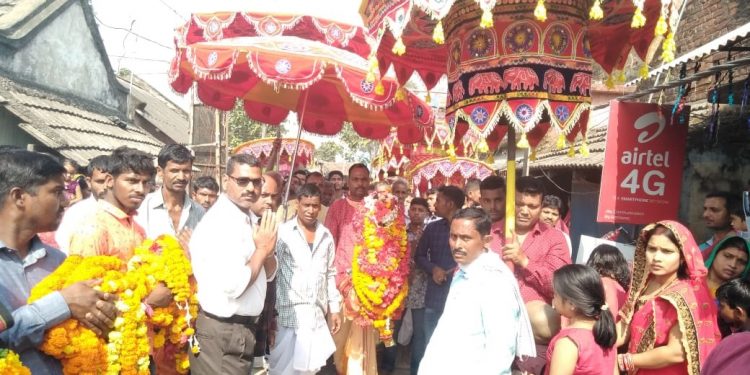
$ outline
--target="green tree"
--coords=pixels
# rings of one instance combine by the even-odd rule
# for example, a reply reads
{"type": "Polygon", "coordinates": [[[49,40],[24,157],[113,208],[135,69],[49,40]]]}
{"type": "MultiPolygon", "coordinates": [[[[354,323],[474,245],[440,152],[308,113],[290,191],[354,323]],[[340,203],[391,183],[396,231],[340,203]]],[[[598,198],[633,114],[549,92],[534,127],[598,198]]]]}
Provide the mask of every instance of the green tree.
{"type": "Polygon", "coordinates": [[[275,137],[280,129],[282,136],[285,131],[283,125],[283,121],[278,127],[271,125],[262,123],[248,118],[240,101],[238,101],[233,109],[229,113],[227,118],[229,135],[229,147],[232,149],[241,144],[248,141],[260,138],[275,137]]]}
{"type": "Polygon", "coordinates": [[[329,162],[335,162],[338,156],[343,156],[344,148],[339,143],[332,141],[325,141],[319,146],[315,152],[315,157],[318,161],[329,162]]]}
{"type": "Polygon", "coordinates": [[[356,133],[350,123],[345,123],[338,137],[343,143],[343,150],[342,155],[345,161],[350,162],[361,162],[369,165],[376,155],[378,150],[379,145],[377,141],[367,139],[356,133]]]}

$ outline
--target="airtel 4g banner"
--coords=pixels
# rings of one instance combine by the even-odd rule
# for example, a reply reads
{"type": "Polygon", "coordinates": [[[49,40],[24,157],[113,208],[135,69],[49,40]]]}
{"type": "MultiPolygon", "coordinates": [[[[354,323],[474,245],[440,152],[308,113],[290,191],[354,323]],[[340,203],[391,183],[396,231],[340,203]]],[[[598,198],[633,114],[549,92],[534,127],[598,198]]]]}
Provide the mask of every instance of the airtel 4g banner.
{"type": "Polygon", "coordinates": [[[645,224],[664,219],[677,219],[680,198],[685,148],[688,126],[689,108],[685,107],[681,113],[672,118],[672,107],[653,104],[612,101],[610,105],[610,113],[598,207],[597,221],[602,222],[629,224],[645,224]]]}

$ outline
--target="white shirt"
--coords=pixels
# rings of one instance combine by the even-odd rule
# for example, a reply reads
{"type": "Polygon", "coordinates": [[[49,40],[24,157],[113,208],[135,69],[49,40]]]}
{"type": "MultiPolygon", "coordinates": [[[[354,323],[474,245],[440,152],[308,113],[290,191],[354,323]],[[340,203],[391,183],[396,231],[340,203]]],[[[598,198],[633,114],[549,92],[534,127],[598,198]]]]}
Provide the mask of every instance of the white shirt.
{"type": "Polygon", "coordinates": [[[250,267],[246,265],[256,249],[253,237],[253,226],[250,216],[239,209],[226,195],[222,194],[196,227],[189,245],[193,270],[198,286],[197,296],[200,306],[204,311],[220,317],[229,317],[233,315],[258,316],[262,312],[266,293],[266,282],[272,280],[276,273],[267,278],[264,270],[261,266],[258,276],[253,284],[248,286],[252,275],[250,267]]]}
{"type": "Polygon", "coordinates": [[[459,267],[451,282],[450,289],[443,313],[427,346],[419,368],[419,375],[446,374],[499,375],[511,374],[511,365],[516,355],[535,355],[533,336],[517,283],[511,272],[495,253],[486,251],[468,265],[459,267]]]}
{"type": "Polygon", "coordinates": [[[185,226],[193,231],[205,213],[205,209],[188,197],[186,192],[178,225],[178,228],[174,228],[173,222],[165,205],[163,196],[162,189],[158,190],[147,195],[138,209],[138,215],[135,216],[135,221],[144,228],[147,238],[155,238],[161,235],[166,234],[176,236],[185,226]]]}
{"type": "Polygon", "coordinates": [[[71,236],[78,230],[78,225],[82,224],[84,219],[94,214],[97,209],[97,201],[92,194],[90,197],[75,204],[66,209],[62,220],[58,228],[55,233],[55,238],[60,250],[68,255],[71,236]]]}

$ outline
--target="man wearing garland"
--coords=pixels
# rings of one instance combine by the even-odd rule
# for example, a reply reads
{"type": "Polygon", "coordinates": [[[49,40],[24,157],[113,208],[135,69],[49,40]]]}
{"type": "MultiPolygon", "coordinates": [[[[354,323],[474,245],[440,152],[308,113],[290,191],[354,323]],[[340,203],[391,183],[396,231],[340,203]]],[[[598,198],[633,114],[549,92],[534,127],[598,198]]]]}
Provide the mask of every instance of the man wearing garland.
{"type": "MultiPolygon", "coordinates": [[[[362,163],[352,165],[349,170],[348,177],[349,194],[342,199],[337,200],[330,206],[324,226],[331,231],[336,249],[335,257],[336,275],[336,281],[339,290],[346,299],[352,289],[352,280],[351,276],[352,260],[354,246],[362,241],[362,231],[366,209],[364,202],[370,183],[370,170],[362,163]]],[[[337,371],[342,374],[346,374],[349,360],[345,354],[347,343],[350,339],[350,332],[354,331],[358,338],[367,335],[375,336],[373,327],[364,328],[354,324],[352,320],[348,318],[345,310],[341,328],[334,337],[336,344],[336,351],[334,355],[337,371]]],[[[368,368],[365,374],[376,373],[377,369],[376,361],[374,357],[374,343],[372,348],[365,354],[369,357],[362,359],[364,363],[356,364],[368,368]]]]}
{"type": "Polygon", "coordinates": [[[261,196],[263,177],[259,163],[251,155],[237,154],[228,158],[223,184],[226,190],[200,222],[192,236],[190,243],[191,262],[198,287],[197,298],[201,309],[197,317],[195,331],[200,353],[190,352],[191,373],[195,375],[210,374],[248,375],[251,371],[254,354],[256,325],[263,308],[266,295],[267,282],[274,279],[276,271],[276,259],[273,253],[275,247],[277,228],[276,214],[270,210],[264,212],[259,224],[253,222],[254,215],[251,209],[261,196]]]}
{"type": "Polygon", "coordinates": [[[0,347],[7,347],[19,354],[22,362],[35,374],[49,375],[62,373],[60,362],[36,349],[42,344],[47,330],[72,317],[102,337],[111,328],[117,312],[113,302],[114,296],[94,290],[95,281],[76,283],[58,292],[52,293],[30,304],[26,304],[32,288],[57,268],[66,259],[63,253],[44,244],[39,239],[36,233],[56,230],[60,222],[66,202],[64,194],[63,166],[48,155],[22,150],[0,151],[0,210],[0,266],[0,304],[12,311],[14,325],[0,333],[0,347]]]}
{"type": "Polygon", "coordinates": [[[341,297],[335,282],[336,270],[334,263],[335,248],[331,233],[317,219],[320,208],[320,190],[314,184],[305,184],[298,191],[299,208],[296,217],[280,226],[276,250],[279,261],[276,308],[278,313],[279,330],[276,336],[276,345],[271,349],[270,364],[270,374],[276,375],[307,374],[314,374],[325,364],[327,359],[336,349],[331,335],[339,331],[341,323],[340,311],[341,297]]]}

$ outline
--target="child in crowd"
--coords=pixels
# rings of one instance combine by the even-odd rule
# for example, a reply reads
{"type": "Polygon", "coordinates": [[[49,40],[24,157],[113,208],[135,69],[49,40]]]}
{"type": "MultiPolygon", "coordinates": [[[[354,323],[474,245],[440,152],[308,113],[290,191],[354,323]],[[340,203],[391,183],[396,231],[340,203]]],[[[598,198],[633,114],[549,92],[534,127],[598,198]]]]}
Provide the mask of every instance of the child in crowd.
{"type": "Polygon", "coordinates": [[[630,282],[630,272],[628,264],[621,252],[615,246],[604,244],[598,246],[594,249],[587,262],[588,266],[593,268],[600,274],[605,292],[607,304],[616,320],[619,320],[618,312],[620,307],[625,303],[630,282]]]}
{"type": "Polygon", "coordinates": [[[80,176],[78,172],[78,166],[76,162],[70,159],[64,159],[63,165],[66,171],[64,174],[64,178],[65,188],[64,193],[68,201],[68,206],[72,205],[82,199],[83,195],[78,180],[80,176]]]}
{"type": "Polygon", "coordinates": [[[552,303],[556,311],[569,320],[569,324],[558,333],[551,341],[547,353],[547,369],[545,373],[549,375],[612,375],[615,370],[617,352],[614,347],[617,337],[614,318],[606,303],[605,294],[600,275],[593,268],[578,264],[570,264],[562,267],[553,273],[554,297],[552,303]]]}
{"type": "Polygon", "coordinates": [[[721,285],[716,292],[716,296],[719,302],[720,318],[730,325],[734,333],[724,338],[708,357],[704,364],[701,374],[706,375],[732,375],[747,374],[747,365],[750,361],[750,281],[743,278],[736,278],[721,285]]]}

